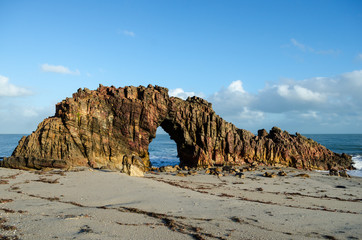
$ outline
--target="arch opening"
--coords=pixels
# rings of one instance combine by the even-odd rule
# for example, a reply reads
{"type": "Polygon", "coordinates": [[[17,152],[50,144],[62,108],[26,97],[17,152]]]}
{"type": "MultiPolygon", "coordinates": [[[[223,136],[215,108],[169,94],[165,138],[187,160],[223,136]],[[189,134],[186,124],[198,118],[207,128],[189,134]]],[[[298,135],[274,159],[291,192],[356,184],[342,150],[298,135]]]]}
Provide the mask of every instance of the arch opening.
{"type": "Polygon", "coordinates": [[[170,138],[169,134],[165,132],[162,128],[163,127],[158,127],[156,133],[156,137],[150,142],[148,152],[149,150],[149,157],[151,165],[151,166],[160,167],[170,165],[175,166],[173,165],[178,165],[180,164],[180,160],[178,156],[176,142],[170,138]]]}
{"type": "Polygon", "coordinates": [[[198,162],[198,158],[196,148],[196,144],[190,136],[186,129],[178,122],[171,119],[165,119],[161,124],[162,129],[169,134],[170,138],[176,142],[178,156],[180,160],[179,166],[182,167],[186,166],[189,167],[196,167],[198,162]]]}

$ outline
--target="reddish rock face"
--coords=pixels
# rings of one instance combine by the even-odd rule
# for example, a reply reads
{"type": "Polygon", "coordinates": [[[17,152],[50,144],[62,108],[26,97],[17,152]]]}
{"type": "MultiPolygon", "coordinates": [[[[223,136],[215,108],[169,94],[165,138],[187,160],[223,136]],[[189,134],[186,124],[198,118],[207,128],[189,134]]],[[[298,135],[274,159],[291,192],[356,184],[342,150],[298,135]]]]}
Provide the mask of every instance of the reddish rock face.
{"type": "Polygon", "coordinates": [[[3,167],[22,168],[41,168],[45,167],[64,168],[75,166],[86,166],[119,170],[127,173],[145,171],[150,165],[148,147],[154,137],[157,129],[160,125],[176,143],[181,165],[193,167],[200,166],[233,165],[255,162],[271,165],[281,165],[307,169],[351,168],[351,156],[334,153],[312,140],[298,134],[292,135],[275,127],[269,132],[259,129],[257,137],[248,131],[236,128],[233,124],[226,122],[213,111],[210,103],[198,97],[189,98],[185,101],[181,99],[168,96],[168,89],[156,86],[115,88],[100,86],[97,90],[79,89],[72,98],[68,98],[57,104],[55,116],[45,119],[31,135],[22,138],[11,156],[0,162],[3,167]]]}

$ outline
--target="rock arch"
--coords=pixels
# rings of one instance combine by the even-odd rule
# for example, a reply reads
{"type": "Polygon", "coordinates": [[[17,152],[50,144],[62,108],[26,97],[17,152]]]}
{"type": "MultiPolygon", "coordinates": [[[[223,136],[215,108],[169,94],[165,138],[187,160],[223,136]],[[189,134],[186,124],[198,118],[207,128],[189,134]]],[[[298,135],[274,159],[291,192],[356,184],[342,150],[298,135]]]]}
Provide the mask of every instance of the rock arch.
{"type": "Polygon", "coordinates": [[[74,93],[72,98],[67,98],[56,105],[56,112],[54,116],[46,119],[40,123],[36,131],[20,140],[11,157],[0,162],[2,167],[25,168],[88,166],[95,168],[104,168],[120,170],[129,173],[133,171],[145,171],[150,165],[148,150],[149,144],[156,135],[156,130],[160,125],[176,143],[181,165],[193,167],[202,166],[229,165],[237,165],[254,162],[261,162],[267,164],[278,164],[308,169],[325,169],[336,166],[343,168],[351,167],[351,157],[334,153],[312,140],[298,134],[292,135],[275,127],[268,133],[261,129],[256,136],[249,131],[237,128],[232,124],[225,121],[214,112],[210,103],[198,97],[191,97],[186,100],[168,96],[168,89],[159,86],[137,87],[129,86],[122,88],[100,86],[97,90],[81,89],[74,93]]]}

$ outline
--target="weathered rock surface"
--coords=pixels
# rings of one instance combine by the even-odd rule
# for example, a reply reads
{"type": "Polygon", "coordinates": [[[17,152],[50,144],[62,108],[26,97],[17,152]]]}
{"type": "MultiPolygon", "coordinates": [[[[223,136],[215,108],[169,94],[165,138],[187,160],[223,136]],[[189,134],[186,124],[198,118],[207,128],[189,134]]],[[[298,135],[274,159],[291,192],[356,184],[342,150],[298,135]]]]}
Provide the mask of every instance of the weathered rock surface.
{"type": "Polygon", "coordinates": [[[97,90],[79,89],[72,98],[68,98],[57,104],[55,116],[45,119],[31,135],[22,138],[10,158],[6,158],[0,162],[1,166],[15,168],[42,168],[46,167],[63,168],[78,166],[89,166],[93,168],[104,168],[118,170],[138,176],[150,167],[148,148],[149,144],[156,135],[157,127],[161,126],[176,143],[181,167],[187,166],[191,167],[202,166],[237,165],[256,162],[271,165],[281,165],[307,169],[351,168],[352,161],[350,156],[344,154],[340,155],[332,152],[321,145],[299,134],[291,135],[287,132],[275,127],[269,132],[260,129],[257,136],[246,130],[236,128],[233,124],[227,122],[217,115],[213,110],[210,103],[198,97],[189,98],[185,101],[175,97],[169,97],[167,89],[158,86],[138,87],[131,86],[122,88],[100,86],[97,90]]]}

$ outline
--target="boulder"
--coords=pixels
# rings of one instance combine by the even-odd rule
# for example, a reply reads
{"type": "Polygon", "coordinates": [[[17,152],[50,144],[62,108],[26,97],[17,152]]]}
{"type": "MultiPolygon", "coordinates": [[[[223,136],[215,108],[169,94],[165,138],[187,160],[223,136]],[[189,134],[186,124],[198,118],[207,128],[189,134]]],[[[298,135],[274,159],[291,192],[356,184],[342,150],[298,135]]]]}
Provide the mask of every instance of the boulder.
{"type": "Polygon", "coordinates": [[[137,156],[127,157],[129,156],[124,156],[122,163],[123,167],[122,171],[127,174],[131,176],[142,177],[144,176],[144,172],[145,172],[147,168],[145,166],[142,160],[142,159],[137,156]]]}
{"type": "Polygon", "coordinates": [[[177,167],[171,166],[163,166],[159,168],[160,172],[175,172],[179,170],[177,167]]]}
{"type": "Polygon", "coordinates": [[[185,173],[181,172],[179,172],[175,175],[181,177],[186,177],[185,173]]]}
{"type": "Polygon", "coordinates": [[[285,171],[281,171],[277,173],[279,174],[277,175],[282,176],[287,176],[287,173],[285,171]]]}
{"type": "Polygon", "coordinates": [[[237,173],[236,172],[235,176],[243,179],[245,178],[245,174],[243,173],[239,173],[241,172],[237,173]]]}
{"type": "Polygon", "coordinates": [[[339,172],[338,169],[333,168],[329,170],[329,175],[332,176],[339,176],[339,172]]]}
{"type": "Polygon", "coordinates": [[[350,178],[350,176],[347,172],[346,170],[340,170],[339,173],[340,178],[341,177],[350,178]]]}
{"type": "Polygon", "coordinates": [[[277,176],[273,173],[266,172],[262,175],[265,177],[271,178],[275,178],[277,176]]]}

